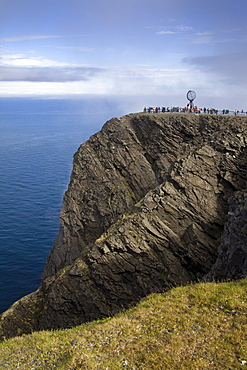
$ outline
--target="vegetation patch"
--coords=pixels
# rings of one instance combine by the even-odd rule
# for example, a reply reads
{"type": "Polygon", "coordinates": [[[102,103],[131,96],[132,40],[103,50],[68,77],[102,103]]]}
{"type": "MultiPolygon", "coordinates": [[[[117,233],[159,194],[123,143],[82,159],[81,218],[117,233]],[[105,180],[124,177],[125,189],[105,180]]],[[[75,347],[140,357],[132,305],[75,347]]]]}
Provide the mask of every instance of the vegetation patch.
{"type": "Polygon", "coordinates": [[[81,325],[72,329],[52,331],[43,331],[6,340],[0,344],[0,369],[62,369],[66,370],[83,369],[111,370],[124,369],[180,369],[200,369],[234,370],[247,368],[247,278],[237,282],[217,283],[201,283],[189,286],[175,288],[164,294],[152,294],[134,307],[111,318],[81,325]]]}

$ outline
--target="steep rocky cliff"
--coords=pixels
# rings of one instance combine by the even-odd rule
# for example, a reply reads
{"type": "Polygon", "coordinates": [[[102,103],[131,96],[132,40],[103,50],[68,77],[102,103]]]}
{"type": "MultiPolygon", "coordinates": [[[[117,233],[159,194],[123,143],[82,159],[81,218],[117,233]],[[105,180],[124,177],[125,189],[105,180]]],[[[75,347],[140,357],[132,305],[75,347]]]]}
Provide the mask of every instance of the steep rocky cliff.
{"type": "Polygon", "coordinates": [[[42,285],[37,291],[21,299],[1,316],[0,329],[1,335],[7,337],[35,330],[71,327],[83,322],[111,315],[152,292],[164,291],[177,284],[184,284],[204,278],[208,279],[241,278],[247,273],[246,227],[247,203],[246,181],[247,177],[247,154],[246,143],[247,117],[182,114],[132,114],[119,118],[115,118],[107,122],[100,131],[83,144],[75,155],[70,184],[64,198],[61,214],[61,228],[44,270],[42,285]]]}

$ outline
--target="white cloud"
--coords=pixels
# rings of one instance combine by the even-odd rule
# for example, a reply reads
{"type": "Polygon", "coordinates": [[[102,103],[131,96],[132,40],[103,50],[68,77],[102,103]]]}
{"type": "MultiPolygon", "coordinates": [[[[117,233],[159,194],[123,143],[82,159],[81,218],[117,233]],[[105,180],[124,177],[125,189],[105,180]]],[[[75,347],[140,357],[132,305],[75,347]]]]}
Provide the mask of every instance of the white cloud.
{"type": "MultiPolygon", "coordinates": [[[[183,25],[174,25],[174,26],[167,28],[169,27],[163,26],[158,27],[159,30],[155,32],[156,34],[160,35],[175,34],[182,33],[186,33],[190,31],[193,31],[193,28],[189,26],[183,25]]],[[[157,30],[157,27],[149,27],[152,28],[156,28],[157,30]]]]}
{"type": "Polygon", "coordinates": [[[56,38],[60,38],[65,36],[59,35],[22,35],[24,36],[6,37],[0,37],[0,42],[18,42],[34,40],[49,39],[56,38]]]}
{"type": "Polygon", "coordinates": [[[73,46],[56,46],[57,49],[72,50],[82,52],[91,52],[97,50],[94,48],[88,48],[73,46]]]}
{"type": "MultiPolygon", "coordinates": [[[[0,96],[47,96],[58,95],[62,96],[67,95],[75,96],[92,94],[93,95],[126,95],[134,97],[138,95],[143,96],[171,94],[179,90],[185,90],[191,87],[194,80],[195,76],[190,74],[188,69],[156,68],[143,66],[133,67],[118,67],[114,66],[108,67],[89,67],[82,66],[74,68],[50,69],[35,68],[30,70],[17,68],[13,69],[13,78],[2,82],[0,86],[0,96]]],[[[197,73],[196,78],[197,86],[204,86],[206,82],[203,74],[197,73]]]]}
{"type": "Polygon", "coordinates": [[[170,34],[175,34],[178,32],[170,31],[158,31],[155,33],[159,35],[170,34]]]}
{"type": "Polygon", "coordinates": [[[212,32],[208,31],[203,31],[205,32],[199,32],[194,35],[198,36],[207,36],[212,35],[212,32]]]}
{"type": "Polygon", "coordinates": [[[7,55],[2,55],[0,58],[0,66],[23,67],[59,67],[57,66],[64,67],[68,65],[68,64],[55,61],[40,57],[27,57],[26,55],[22,54],[5,54],[7,55]]]}
{"type": "Polygon", "coordinates": [[[179,25],[175,27],[176,29],[183,32],[191,31],[194,29],[190,26],[183,25],[179,25]]]}
{"type": "Polygon", "coordinates": [[[0,97],[64,98],[83,98],[88,96],[113,98],[123,102],[127,100],[133,102],[133,107],[137,101],[140,107],[146,105],[154,106],[174,105],[184,106],[187,104],[186,93],[190,88],[197,92],[196,104],[201,107],[205,106],[231,109],[247,109],[246,105],[247,97],[245,86],[239,87],[237,84],[227,85],[224,79],[212,73],[197,69],[182,68],[178,69],[167,68],[137,67],[124,68],[113,66],[111,67],[100,68],[101,72],[92,74],[83,80],[53,82],[49,81],[4,81],[0,83],[0,97]]]}
{"type": "Polygon", "coordinates": [[[76,64],[63,63],[40,57],[37,58],[33,57],[27,57],[23,54],[15,54],[13,55],[3,55],[0,59],[0,81],[31,82],[58,82],[81,81],[91,79],[93,75],[98,75],[102,73],[102,68],[98,67],[85,66],[76,64]]]}
{"type": "Polygon", "coordinates": [[[13,81],[17,82],[21,81],[32,82],[58,82],[81,81],[91,79],[93,75],[98,75],[102,72],[102,68],[88,67],[25,67],[0,67],[0,81],[13,81]]]}
{"type": "Polygon", "coordinates": [[[237,85],[246,83],[246,78],[243,74],[245,55],[235,55],[234,61],[230,55],[219,57],[187,58],[183,68],[160,68],[149,66],[131,66],[127,67],[117,66],[98,66],[63,63],[40,57],[41,58],[28,57],[23,54],[15,54],[11,55],[5,54],[0,59],[0,97],[82,97],[87,95],[102,96],[128,97],[134,100],[143,98],[148,104],[161,104],[165,101],[170,105],[174,104],[183,106],[186,102],[184,98],[186,91],[193,89],[205,100],[197,101],[199,105],[216,106],[217,102],[225,100],[227,105],[227,86],[231,86],[231,91],[236,91],[234,99],[240,102],[247,99],[245,90],[239,89],[238,95],[237,85]],[[233,61],[237,67],[236,75],[231,74],[231,67],[233,61]]]}

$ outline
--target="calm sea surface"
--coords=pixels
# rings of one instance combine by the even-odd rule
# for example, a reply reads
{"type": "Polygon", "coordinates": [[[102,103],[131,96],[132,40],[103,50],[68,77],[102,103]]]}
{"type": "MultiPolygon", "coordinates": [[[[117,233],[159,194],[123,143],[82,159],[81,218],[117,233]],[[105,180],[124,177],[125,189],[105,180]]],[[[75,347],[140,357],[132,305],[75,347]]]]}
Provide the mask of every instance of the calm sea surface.
{"type": "Polygon", "coordinates": [[[100,130],[105,121],[115,116],[125,114],[108,101],[83,101],[12,99],[0,99],[0,213],[1,217],[0,228],[0,249],[1,253],[0,274],[0,312],[4,311],[15,301],[21,297],[37,289],[47,256],[52,246],[59,229],[59,213],[61,208],[63,195],[67,188],[72,167],[73,155],[81,143],[88,139],[91,135],[100,130]]]}

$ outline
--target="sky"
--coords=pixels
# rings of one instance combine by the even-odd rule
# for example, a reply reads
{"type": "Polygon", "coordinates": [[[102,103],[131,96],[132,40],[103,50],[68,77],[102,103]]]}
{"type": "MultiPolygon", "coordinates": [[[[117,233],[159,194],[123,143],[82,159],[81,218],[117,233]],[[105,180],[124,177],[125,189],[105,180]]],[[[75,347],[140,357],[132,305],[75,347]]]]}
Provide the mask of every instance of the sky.
{"type": "Polygon", "coordinates": [[[87,97],[114,98],[124,101],[128,100],[133,102],[133,109],[146,106],[184,106],[188,103],[186,96],[187,90],[194,90],[196,94],[195,104],[202,107],[215,107],[221,109],[247,109],[247,70],[246,66],[247,54],[247,0],[241,0],[103,0],[0,0],[0,97],[26,97],[39,98],[82,99],[87,97]]]}

